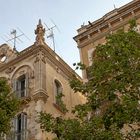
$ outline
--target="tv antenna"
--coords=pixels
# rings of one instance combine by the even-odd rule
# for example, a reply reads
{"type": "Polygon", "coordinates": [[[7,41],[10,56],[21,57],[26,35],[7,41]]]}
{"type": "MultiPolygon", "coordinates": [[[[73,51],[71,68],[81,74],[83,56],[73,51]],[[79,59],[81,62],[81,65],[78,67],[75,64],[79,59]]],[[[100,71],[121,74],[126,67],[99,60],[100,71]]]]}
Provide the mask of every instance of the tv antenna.
{"type": "Polygon", "coordinates": [[[52,27],[48,27],[46,23],[44,23],[47,28],[46,32],[47,31],[49,31],[49,35],[48,33],[47,38],[52,38],[53,45],[54,53],[55,51],[55,43],[54,32],[54,28],[58,28],[57,29],[60,33],[60,30],[59,29],[53,21],[52,19],[51,21],[54,25],[52,27]]]}
{"type": "Polygon", "coordinates": [[[14,48],[13,49],[16,50],[16,43],[19,42],[23,43],[23,41],[20,38],[21,36],[25,36],[28,40],[31,40],[21,31],[21,29],[19,29],[18,27],[17,28],[20,31],[20,34],[17,34],[17,30],[16,29],[12,29],[12,31],[10,31],[10,34],[8,34],[8,36],[5,35],[5,38],[3,36],[2,39],[8,43],[8,42],[12,42],[14,46],[14,48]],[[8,39],[8,40],[5,40],[8,39]],[[6,38],[6,39],[5,39],[6,38]]]}
{"type": "Polygon", "coordinates": [[[113,6],[115,10],[116,8],[115,1],[113,0],[113,6]]]}

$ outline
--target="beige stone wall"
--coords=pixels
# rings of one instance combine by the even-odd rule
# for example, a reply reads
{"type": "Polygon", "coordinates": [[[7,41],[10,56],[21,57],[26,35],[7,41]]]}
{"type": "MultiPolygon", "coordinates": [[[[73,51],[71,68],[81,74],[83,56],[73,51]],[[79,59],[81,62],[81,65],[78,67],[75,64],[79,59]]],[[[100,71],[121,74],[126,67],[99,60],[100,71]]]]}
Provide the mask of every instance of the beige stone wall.
{"type": "Polygon", "coordinates": [[[27,114],[27,127],[29,135],[29,140],[46,140],[46,138],[50,139],[51,140],[53,136],[52,134],[44,132],[40,129],[40,125],[36,122],[38,118],[38,112],[43,111],[53,114],[53,116],[62,116],[65,118],[74,117],[73,114],[69,113],[64,114],[64,113],[57,108],[56,108],[54,104],[55,102],[54,80],[58,80],[61,84],[63,89],[63,93],[64,95],[63,100],[66,105],[67,109],[71,111],[73,107],[77,104],[81,104],[81,103],[85,102],[85,98],[81,95],[78,93],[73,93],[73,91],[70,87],[69,84],[70,72],[66,72],[66,68],[69,68],[65,63],[57,58],[57,60],[55,57],[51,60],[48,56],[47,57],[45,50],[40,50],[33,53],[31,51],[33,50],[29,50],[26,52],[24,52],[24,54],[19,56],[13,60],[0,66],[0,77],[6,77],[9,81],[12,87],[13,85],[13,81],[17,79],[20,76],[24,74],[28,74],[29,93],[29,97],[24,99],[24,101],[22,98],[22,106],[19,112],[26,112],[27,114]],[[56,64],[52,61],[54,58],[55,60],[53,61],[58,61],[58,64],[56,64]],[[31,56],[27,54],[31,52],[33,54],[31,56]],[[62,67],[61,65],[62,62],[64,67],[62,67]]]}
{"type": "MultiPolygon", "coordinates": [[[[97,48],[95,47],[98,46],[100,44],[104,44],[106,41],[106,36],[110,33],[106,33],[103,37],[100,38],[100,37],[94,40],[94,37],[92,43],[91,41],[85,44],[83,47],[79,48],[81,61],[82,62],[88,66],[89,66],[88,51],[89,51],[93,48],[97,48]]],[[[129,27],[129,24],[127,24],[123,25],[123,26],[116,29],[111,32],[115,32],[119,29],[122,28],[124,28],[125,31],[127,31],[129,27]]],[[[140,24],[140,19],[138,19],[136,20],[137,24],[140,24]]],[[[98,34],[99,36],[102,34],[98,34]]]]}
{"type": "MultiPolygon", "coordinates": [[[[108,34],[116,32],[119,29],[124,28],[125,31],[127,31],[129,27],[128,23],[130,19],[136,19],[137,24],[139,25],[140,23],[140,9],[138,5],[139,3],[140,5],[140,1],[139,0],[137,1],[133,1],[117,9],[115,9],[110,12],[106,14],[101,18],[95,21],[90,24],[83,26],[79,29],[78,30],[78,35],[74,37],[74,39],[77,43],[80,54],[80,58],[82,63],[84,63],[87,67],[91,65],[91,60],[95,61],[94,60],[94,58],[89,58],[92,57],[93,57],[91,52],[95,49],[98,44],[104,44],[106,41],[106,37],[108,34]]],[[[85,79],[87,78],[86,73],[87,72],[83,71],[83,78],[85,79]]]]}

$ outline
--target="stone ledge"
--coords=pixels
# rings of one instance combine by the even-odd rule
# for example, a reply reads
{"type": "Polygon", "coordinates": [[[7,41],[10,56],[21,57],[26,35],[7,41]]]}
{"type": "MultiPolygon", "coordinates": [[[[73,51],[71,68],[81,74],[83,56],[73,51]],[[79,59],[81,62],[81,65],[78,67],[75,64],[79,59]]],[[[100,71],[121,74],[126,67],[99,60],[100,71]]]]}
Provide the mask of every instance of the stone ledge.
{"type": "Polygon", "coordinates": [[[48,98],[48,95],[46,91],[42,89],[38,90],[37,90],[32,97],[32,99],[36,102],[39,100],[44,100],[42,101],[46,102],[48,98]]]}

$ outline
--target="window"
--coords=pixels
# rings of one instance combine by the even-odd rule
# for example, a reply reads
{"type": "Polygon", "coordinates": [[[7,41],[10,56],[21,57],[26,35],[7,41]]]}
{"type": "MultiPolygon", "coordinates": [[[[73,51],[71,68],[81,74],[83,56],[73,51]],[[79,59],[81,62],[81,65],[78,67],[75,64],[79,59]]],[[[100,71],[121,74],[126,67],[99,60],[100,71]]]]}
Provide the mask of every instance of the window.
{"type": "Polygon", "coordinates": [[[28,80],[27,75],[23,74],[25,75],[20,76],[16,81],[15,84],[14,88],[15,86],[15,90],[17,97],[22,98],[23,97],[27,97],[28,95],[28,91],[27,93],[28,87],[28,80]]]}
{"type": "Polygon", "coordinates": [[[55,81],[55,103],[58,105],[60,105],[60,103],[62,99],[63,94],[62,93],[62,86],[60,82],[56,80],[55,81]]]}
{"type": "Polygon", "coordinates": [[[11,132],[10,131],[9,135],[6,136],[6,140],[28,140],[28,136],[27,125],[27,114],[22,112],[23,113],[21,113],[16,116],[15,117],[12,121],[12,125],[11,132]]]}
{"type": "Polygon", "coordinates": [[[14,121],[15,121],[14,125],[15,133],[15,139],[13,140],[26,140],[27,136],[27,114],[26,113],[22,113],[16,116],[14,121]]]}
{"type": "Polygon", "coordinates": [[[54,106],[60,111],[63,113],[66,113],[68,111],[65,104],[64,103],[62,99],[63,95],[64,96],[62,87],[61,83],[57,80],[54,81],[55,85],[55,102],[54,106]]]}

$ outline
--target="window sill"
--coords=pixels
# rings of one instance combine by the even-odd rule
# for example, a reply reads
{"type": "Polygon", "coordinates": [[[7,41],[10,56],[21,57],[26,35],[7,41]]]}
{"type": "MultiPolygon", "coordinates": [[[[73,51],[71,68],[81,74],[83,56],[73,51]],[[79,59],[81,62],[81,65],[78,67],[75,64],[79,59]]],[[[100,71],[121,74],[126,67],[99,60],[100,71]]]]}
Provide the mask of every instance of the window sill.
{"type": "Polygon", "coordinates": [[[21,97],[19,98],[23,104],[27,104],[31,101],[31,97],[29,96],[24,96],[26,97],[21,97]]]}
{"type": "Polygon", "coordinates": [[[61,108],[58,104],[54,103],[53,102],[53,106],[62,113],[65,114],[66,114],[61,108]]]}

